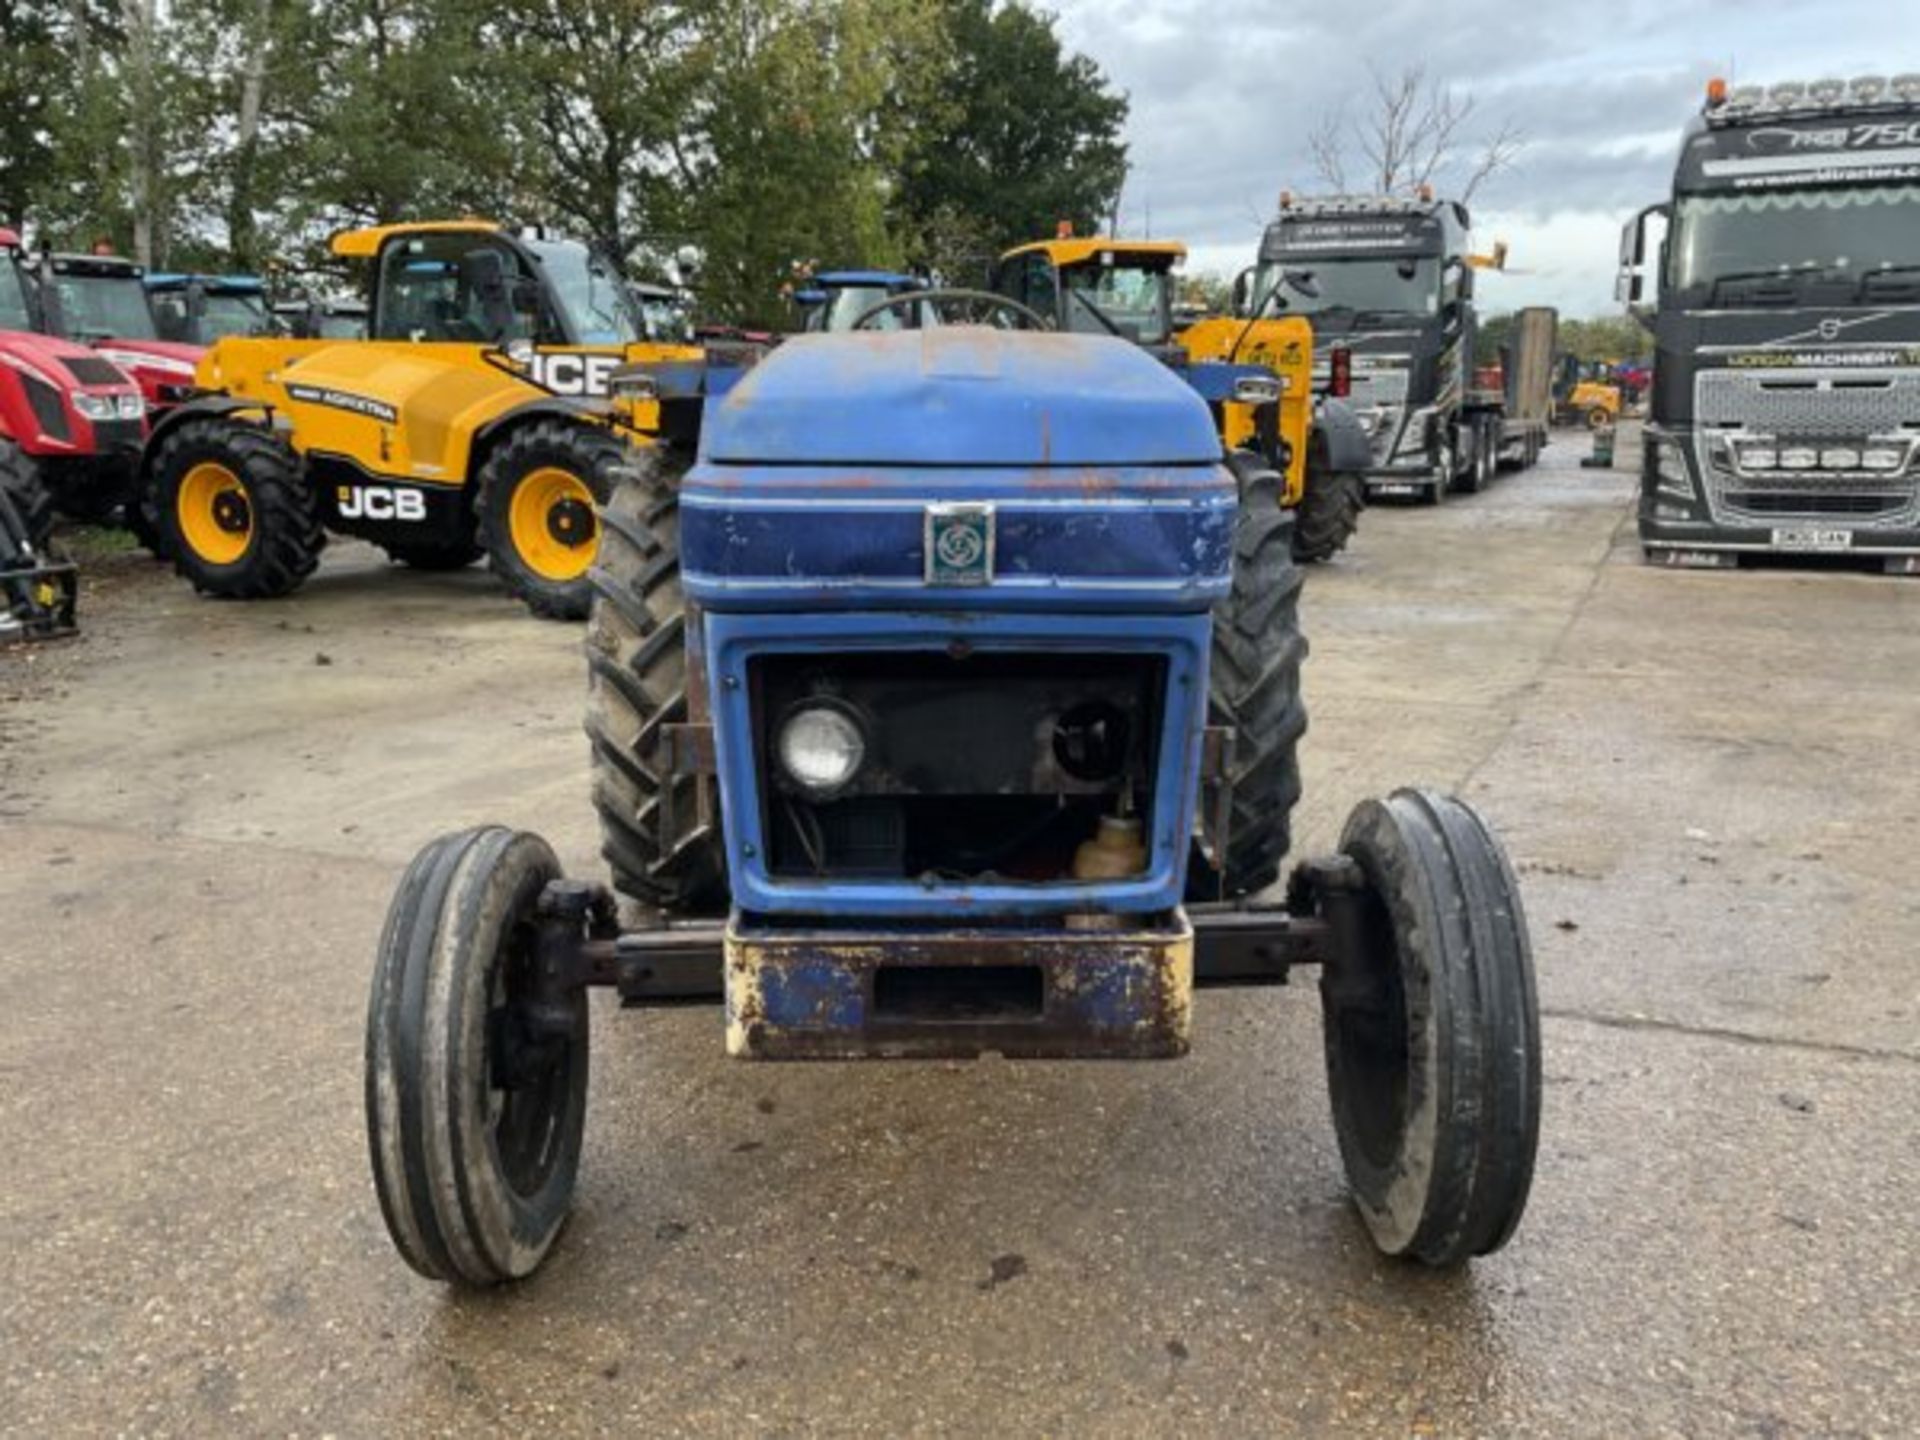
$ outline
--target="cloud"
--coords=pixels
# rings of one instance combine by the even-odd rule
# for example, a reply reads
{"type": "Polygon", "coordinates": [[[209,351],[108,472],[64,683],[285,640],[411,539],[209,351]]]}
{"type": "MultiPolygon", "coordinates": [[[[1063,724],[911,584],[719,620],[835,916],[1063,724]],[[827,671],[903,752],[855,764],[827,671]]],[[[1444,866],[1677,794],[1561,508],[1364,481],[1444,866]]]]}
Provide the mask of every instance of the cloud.
{"type": "Polygon", "coordinates": [[[1188,240],[1196,265],[1231,272],[1248,262],[1280,188],[1317,189],[1304,137],[1329,112],[1363,113],[1375,77],[1415,63],[1471,100],[1488,131],[1510,121],[1527,140],[1515,164],[1483,187],[1474,205],[1482,245],[1496,234],[1513,244],[1515,265],[1530,272],[1483,292],[1487,305],[1504,307],[1509,286],[1522,303],[1555,303],[1577,316],[1610,312],[1618,228],[1631,213],[1665,193],[1682,128],[1712,73],[1759,80],[1884,70],[1889,11],[1920,12],[1915,0],[1832,0],[1820,6],[1747,0],[1627,0],[1603,7],[1552,0],[1471,13],[1423,0],[1371,0],[1365,5],[1323,6],[1194,0],[1056,0],[1064,40],[1093,57],[1131,100],[1128,136],[1133,166],[1123,201],[1123,228],[1188,240]]]}

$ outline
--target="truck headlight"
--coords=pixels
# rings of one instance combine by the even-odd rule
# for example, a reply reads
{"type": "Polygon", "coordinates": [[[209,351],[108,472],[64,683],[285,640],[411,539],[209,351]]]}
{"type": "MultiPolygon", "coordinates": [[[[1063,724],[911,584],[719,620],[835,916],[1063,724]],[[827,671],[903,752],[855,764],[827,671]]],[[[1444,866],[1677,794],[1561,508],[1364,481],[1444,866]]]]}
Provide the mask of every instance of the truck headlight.
{"type": "Polygon", "coordinates": [[[1861,467],[1870,471],[1893,472],[1901,469],[1904,461],[1903,451],[1896,448],[1873,447],[1863,450],[1860,457],[1861,467]]]}
{"type": "Polygon", "coordinates": [[[1690,501],[1694,499],[1694,488],[1684,452],[1677,441],[1663,437],[1649,437],[1648,442],[1652,449],[1657,488],[1663,493],[1690,501]]]}
{"type": "Polygon", "coordinates": [[[1821,468],[1832,470],[1853,469],[1860,465],[1860,452],[1849,447],[1837,447],[1821,450],[1820,455],[1821,468]]]}
{"type": "Polygon", "coordinates": [[[1777,450],[1770,448],[1742,447],[1737,451],[1739,465],[1744,469],[1754,471],[1772,470],[1778,467],[1779,458],[1777,450]]]}
{"type": "Polygon", "coordinates": [[[841,706],[829,703],[806,703],[793,710],[780,725],[775,742],[780,767],[795,785],[812,795],[825,797],[845,786],[858,772],[866,757],[866,737],[858,719],[841,706]]]}

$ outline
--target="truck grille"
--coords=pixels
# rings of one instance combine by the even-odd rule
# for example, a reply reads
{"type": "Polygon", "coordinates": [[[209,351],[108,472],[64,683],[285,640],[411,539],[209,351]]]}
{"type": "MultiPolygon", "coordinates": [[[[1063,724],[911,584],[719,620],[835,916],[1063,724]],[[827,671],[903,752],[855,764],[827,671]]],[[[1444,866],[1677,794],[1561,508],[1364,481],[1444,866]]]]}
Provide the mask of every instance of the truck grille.
{"type": "Polygon", "coordinates": [[[1702,370],[1696,378],[1696,424],[1703,429],[1742,429],[1814,439],[1860,437],[1899,430],[1903,425],[1920,427],[1920,369],[1851,371],[1803,370],[1765,372],[1702,370]]]}
{"type": "Polygon", "coordinates": [[[1733,465],[1732,449],[1745,437],[1782,455],[1793,448],[1859,451],[1920,432],[1920,370],[1797,370],[1768,372],[1702,371],[1695,382],[1698,457],[1711,512],[1722,523],[1769,523],[1778,519],[1831,519],[1858,529],[1904,529],[1920,523],[1920,460],[1903,439],[1897,443],[1910,454],[1905,469],[1894,473],[1831,469],[1740,473],[1733,465]]]}

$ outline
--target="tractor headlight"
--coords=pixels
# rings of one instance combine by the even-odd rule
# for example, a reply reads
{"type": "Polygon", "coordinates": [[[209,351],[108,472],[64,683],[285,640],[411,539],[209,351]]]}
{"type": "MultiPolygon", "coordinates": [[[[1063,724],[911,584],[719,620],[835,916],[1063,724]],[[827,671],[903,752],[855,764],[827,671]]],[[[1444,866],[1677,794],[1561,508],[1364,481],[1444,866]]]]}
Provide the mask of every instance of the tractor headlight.
{"type": "Polygon", "coordinates": [[[97,395],[76,391],[70,396],[75,410],[87,420],[96,422],[111,421],[117,417],[117,397],[110,395],[97,395]]]}
{"type": "Polygon", "coordinates": [[[796,787],[823,798],[844,787],[855,777],[866,757],[867,741],[860,722],[848,710],[831,703],[808,703],[795,708],[780,725],[776,739],[776,750],[781,768],[796,787]]]}
{"type": "Polygon", "coordinates": [[[1279,380],[1273,377],[1246,376],[1235,379],[1233,386],[1233,397],[1236,402],[1252,405],[1275,403],[1280,399],[1281,387],[1279,380]]]}
{"type": "Polygon", "coordinates": [[[145,414],[146,407],[144,398],[138,391],[119,395],[117,403],[118,416],[123,419],[136,419],[145,414]]]}

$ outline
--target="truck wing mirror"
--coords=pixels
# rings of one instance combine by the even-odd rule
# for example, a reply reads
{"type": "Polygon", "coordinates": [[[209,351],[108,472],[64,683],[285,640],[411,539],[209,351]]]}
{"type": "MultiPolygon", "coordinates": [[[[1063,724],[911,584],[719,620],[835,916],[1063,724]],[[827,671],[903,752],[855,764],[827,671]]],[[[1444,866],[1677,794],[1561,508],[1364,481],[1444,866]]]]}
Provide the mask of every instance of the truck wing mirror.
{"type": "Polygon", "coordinates": [[[1236,316],[1245,316],[1249,311],[1251,304],[1251,294],[1253,267],[1246,267],[1235,276],[1230,289],[1230,312],[1236,316]]]}

